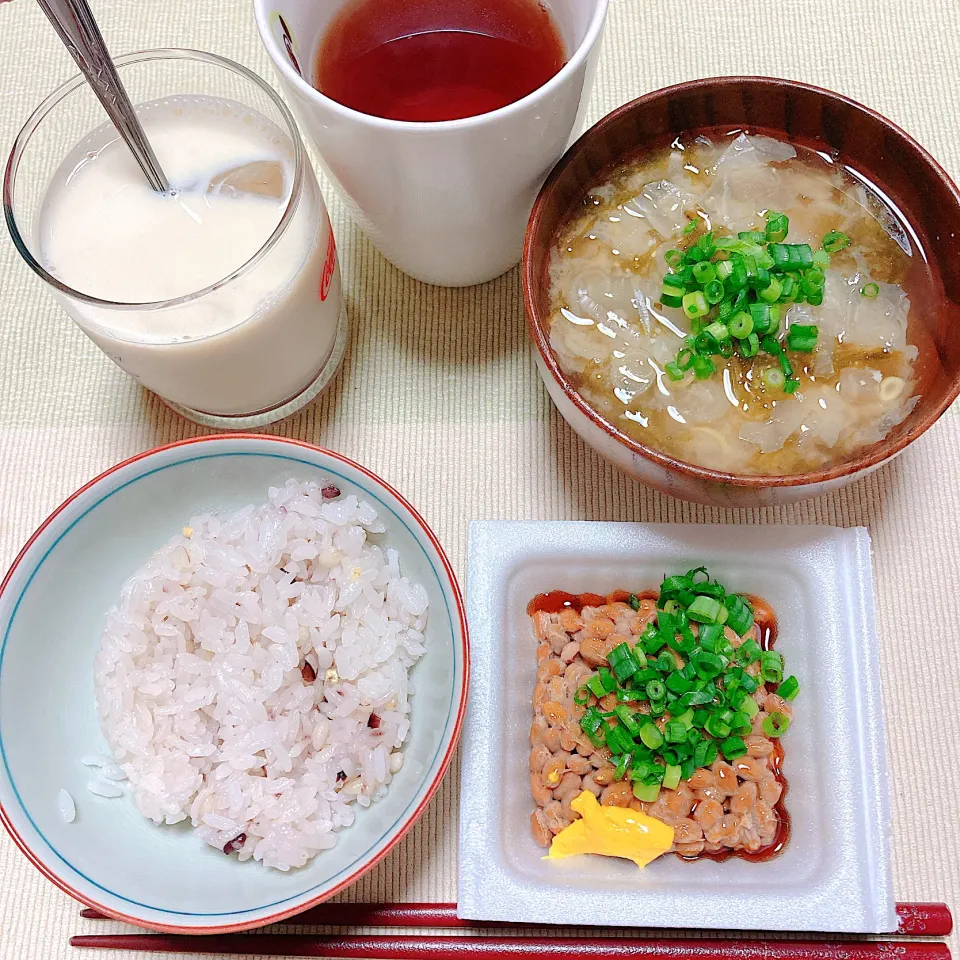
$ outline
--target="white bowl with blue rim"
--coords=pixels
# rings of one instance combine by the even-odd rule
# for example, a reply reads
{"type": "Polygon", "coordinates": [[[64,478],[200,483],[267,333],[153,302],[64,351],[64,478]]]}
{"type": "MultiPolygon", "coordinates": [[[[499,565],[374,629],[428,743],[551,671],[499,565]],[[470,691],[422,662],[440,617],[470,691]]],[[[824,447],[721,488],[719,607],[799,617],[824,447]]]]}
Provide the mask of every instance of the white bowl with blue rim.
{"type": "Polygon", "coordinates": [[[419,515],[397,492],[364,468],[340,455],[298,442],[270,437],[205,437],[154,450],[116,466],[79,490],[51,515],[28,542],[0,586],[0,818],[19,847],[43,874],[71,896],[116,918],[155,929],[188,933],[220,933],[272,923],[323,901],[357,880],[389,851],[420,816],[449,766],[463,719],[468,678],[468,640],[462,600],[452,568],[437,539],[419,515]],[[341,832],[336,847],[315,857],[303,868],[285,873],[227,857],[193,837],[188,823],[158,827],[138,813],[128,795],[114,800],[95,796],[86,787],[92,775],[79,758],[105,749],[94,702],[93,665],[107,609],[117,601],[122,583],[197,512],[234,509],[266,500],[267,488],[289,479],[327,479],[373,503],[387,528],[382,540],[399,550],[403,572],[426,586],[431,602],[426,654],[413,670],[412,724],[403,766],[383,800],[359,812],[355,824],[341,832]],[[58,810],[58,793],[65,788],[75,800],[77,816],[68,824],[58,810]]]}

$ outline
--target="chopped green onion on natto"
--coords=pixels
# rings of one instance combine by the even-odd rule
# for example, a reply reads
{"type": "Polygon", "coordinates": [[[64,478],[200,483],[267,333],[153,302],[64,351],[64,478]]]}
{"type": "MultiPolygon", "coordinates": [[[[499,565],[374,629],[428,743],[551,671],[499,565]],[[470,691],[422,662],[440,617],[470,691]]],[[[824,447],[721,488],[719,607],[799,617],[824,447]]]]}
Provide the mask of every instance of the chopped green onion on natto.
{"type": "MultiPolygon", "coordinates": [[[[816,348],[819,332],[817,324],[792,325],[783,337],[780,330],[782,314],[793,302],[821,306],[830,258],[851,244],[849,235],[833,230],[822,237],[822,249],[815,252],[808,243],[786,243],[790,219],[783,213],[767,211],[765,229],[715,238],[712,231],[703,234],[684,252],[669,249],[664,258],[670,270],[664,278],[660,300],[665,307],[681,308],[692,329],[675,361],[666,364],[666,375],[673,381],[682,381],[690,370],[696,379],[708,379],[718,370],[713,356],[757,361],[760,356],[771,356],[778,362],[771,366],[764,360],[759,378],[768,392],[793,394],[801,385],[784,351],[809,355],[816,348]]],[[[877,297],[880,287],[870,282],[860,289],[863,297],[877,297]]],[[[699,222],[692,219],[683,232],[685,236],[694,234],[699,222]]]]}
{"type": "MultiPolygon", "coordinates": [[[[579,688],[574,701],[585,708],[579,725],[596,747],[609,747],[617,779],[629,778],[636,798],[648,802],[656,800],[661,788],[675,789],[682,780],[689,779],[699,767],[709,767],[720,757],[731,763],[747,753],[746,742],[760,709],[754,694],[762,688],[792,702],[801,690],[796,676],[784,677],[784,660],[778,651],[764,650],[752,636],[755,610],[747,597],[729,592],[702,567],[663,579],[655,617],[638,637],[615,646],[607,655],[608,666],[601,666],[579,688]],[[614,710],[602,710],[600,699],[614,693],[617,701],[614,710]],[[734,634],[742,640],[731,644],[734,634]]],[[[761,725],[764,735],[774,740],[786,733],[791,721],[784,713],[774,712],[764,717],[761,725]]],[[[783,223],[776,225],[775,234],[787,230],[783,223]]]]}

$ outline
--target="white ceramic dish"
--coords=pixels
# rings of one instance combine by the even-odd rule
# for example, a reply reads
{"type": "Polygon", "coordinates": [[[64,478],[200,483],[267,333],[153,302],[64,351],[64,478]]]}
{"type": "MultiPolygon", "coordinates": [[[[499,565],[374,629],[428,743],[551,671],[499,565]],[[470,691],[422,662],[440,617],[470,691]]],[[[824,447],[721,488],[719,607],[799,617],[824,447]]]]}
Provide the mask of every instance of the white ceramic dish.
{"type": "Polygon", "coordinates": [[[878,933],[897,929],[887,839],[889,816],[879,667],[874,622],[869,539],[866,531],[813,526],[751,527],[542,522],[476,522],[471,525],[468,568],[468,609],[475,661],[485,665],[473,681],[462,759],[459,914],[468,919],[645,927],[682,927],[878,933]],[[531,836],[529,820],[533,805],[528,786],[528,737],[535,672],[535,644],[526,606],[536,594],[559,589],[577,593],[656,588],[665,575],[702,564],[728,587],[761,595],[771,603],[781,624],[777,646],[802,684],[793,724],[784,744],[792,834],[783,854],[759,864],[741,860],[685,862],[667,855],[641,871],[628,861],[594,856],[547,862],[531,836]]]}
{"type": "Polygon", "coordinates": [[[354,881],[387,853],[420,815],[445,773],[455,748],[466,701],[468,646],[462,602],[453,572],[437,540],[410,504],[364,468],[336,454],[280,438],[233,436],[204,438],[158,449],[120,464],[75,493],[40,528],[16,560],[0,589],[0,816],[19,847],[46,876],[70,895],[115,917],[156,929],[194,933],[226,932],[270,923],[319,903],[354,881]],[[299,870],[282,873],[252,862],[239,864],[193,837],[188,824],[158,827],[140,815],[127,797],[105,800],[88,792],[89,771],[79,757],[106,749],[94,707],[92,668],[107,608],[117,600],[122,582],[197,511],[230,509],[265,501],[267,488],[292,476],[302,480],[326,478],[372,502],[388,528],[384,539],[399,550],[403,572],[426,586],[431,604],[426,654],[413,670],[412,724],[403,766],[384,800],[358,813],[356,824],[340,833],[338,844],[299,870]],[[63,787],[76,799],[77,818],[68,825],[58,813],[56,796],[63,787]]]}

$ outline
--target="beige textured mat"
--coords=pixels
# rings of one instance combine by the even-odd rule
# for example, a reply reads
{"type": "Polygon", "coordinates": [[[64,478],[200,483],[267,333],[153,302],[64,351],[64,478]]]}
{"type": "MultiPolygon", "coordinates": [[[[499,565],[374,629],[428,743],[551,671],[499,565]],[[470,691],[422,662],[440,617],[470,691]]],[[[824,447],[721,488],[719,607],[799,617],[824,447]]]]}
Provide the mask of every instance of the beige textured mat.
{"type": "MultiPolygon", "coordinates": [[[[555,414],[540,384],[524,334],[517,271],[469,292],[430,288],[407,278],[382,259],[326,191],[339,243],[352,326],[350,350],[337,384],[320,402],[276,431],[334,447],[382,474],[423,510],[463,574],[467,520],[474,518],[602,519],[688,522],[865,524],[873,538],[890,756],[895,890],[899,900],[943,900],[960,909],[960,756],[960,679],[956,666],[960,642],[960,413],[957,407],[897,462],[841,493],[790,508],[730,513],[669,500],[629,481],[590,452],[555,414]]],[[[960,177],[960,6],[953,0],[905,4],[896,0],[613,0],[591,119],[642,92],[696,76],[744,73],[779,75],[824,85],[872,105],[918,137],[955,177],[960,177]]],[[[0,566],[6,567],[29,534],[66,495],[112,463],[162,442],[198,433],[132,384],[73,327],[18,258],[5,233],[0,238],[0,566]]],[[[232,57],[271,77],[247,0],[94,0],[108,42],[115,53],[157,46],[198,47],[232,57]]],[[[0,838],[0,960],[54,960],[71,955],[67,936],[118,927],[79,921],[77,907],[36,872],[5,837],[0,838]]],[[[457,776],[454,769],[418,827],[390,857],[347,894],[350,899],[453,900],[456,895],[457,776]]],[[[0,147],[5,153],[30,109],[56,84],[75,70],[32,0],[0,3],[0,147]]]]}

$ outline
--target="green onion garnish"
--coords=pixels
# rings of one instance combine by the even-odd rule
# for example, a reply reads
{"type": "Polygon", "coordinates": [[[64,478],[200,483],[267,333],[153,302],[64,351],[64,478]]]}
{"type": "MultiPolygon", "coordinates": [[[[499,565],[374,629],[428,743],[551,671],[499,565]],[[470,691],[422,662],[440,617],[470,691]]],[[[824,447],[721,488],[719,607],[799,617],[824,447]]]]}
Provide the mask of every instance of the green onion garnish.
{"type": "Polygon", "coordinates": [[[732,736],[722,741],[720,748],[726,760],[729,762],[747,754],[747,748],[743,740],[737,736],[732,736]]]}
{"type": "Polygon", "coordinates": [[[743,642],[736,653],[738,658],[742,663],[749,664],[761,658],[761,650],[756,641],[751,638],[743,642]]]}
{"type": "Polygon", "coordinates": [[[582,730],[590,736],[592,736],[598,732],[603,723],[603,717],[599,710],[594,707],[589,707],[585,712],[580,722],[582,730]]]}
{"type": "Polygon", "coordinates": [[[767,367],[761,373],[761,379],[766,388],[773,391],[778,391],[783,389],[786,378],[780,369],[772,367],[767,367]]]}
{"type": "Polygon", "coordinates": [[[687,371],[693,366],[694,358],[693,352],[689,349],[684,348],[678,354],[676,363],[681,371],[687,371]]]}
{"type": "MultiPolygon", "coordinates": [[[[664,257],[671,271],[664,277],[661,298],[663,306],[682,309],[693,331],[673,365],[665,370],[670,379],[679,383],[678,373],[692,369],[697,379],[711,378],[718,368],[712,357],[751,359],[758,355],[761,338],[770,337],[780,343],[781,305],[802,302],[815,306],[822,305],[830,254],[851,244],[848,235],[832,230],[823,239],[823,250],[814,252],[809,244],[785,243],[789,227],[789,217],[773,210],[767,212],[764,230],[742,231],[735,237],[705,233],[684,251],[668,250],[664,257]]],[[[788,333],[778,351],[766,351],[777,356],[784,382],[774,373],[772,388],[789,395],[800,388],[800,382],[794,375],[792,362],[784,356],[784,347],[792,352],[808,353],[815,349],[814,325],[807,325],[808,337],[788,333]]],[[[866,297],[879,295],[876,284],[866,284],[861,291],[866,297]]],[[[683,232],[690,233],[698,221],[691,221],[683,232]]]]}
{"type": "Polygon", "coordinates": [[[768,242],[782,242],[786,238],[789,228],[789,221],[786,215],[772,211],[768,211],[767,216],[767,220],[764,239],[768,242]]]}
{"type": "Polygon", "coordinates": [[[729,722],[732,734],[743,736],[750,734],[752,727],[751,721],[753,717],[745,711],[736,711],[729,722]]]}
{"type": "Polygon", "coordinates": [[[697,262],[693,267],[693,275],[695,279],[701,286],[705,286],[709,282],[717,279],[717,271],[713,264],[706,261],[697,262]]]}
{"type": "Polygon", "coordinates": [[[751,358],[757,355],[759,351],[759,337],[755,332],[751,332],[739,345],[739,351],[744,358],[751,358]]]}
{"type": "Polygon", "coordinates": [[[723,623],[727,620],[726,610],[717,599],[701,595],[696,597],[687,610],[687,614],[690,619],[699,622],[711,624],[723,623]]]}
{"type": "Polygon", "coordinates": [[[759,712],[759,706],[750,694],[745,694],[740,702],[740,712],[744,713],[752,720],[759,712]]]}
{"type": "Polygon", "coordinates": [[[695,748],[693,759],[694,764],[698,767],[712,765],[715,761],[717,757],[718,751],[717,743],[712,740],[703,740],[695,748]]]}
{"type": "Polygon", "coordinates": [[[666,639],[657,632],[653,634],[642,638],[643,645],[645,653],[650,656],[655,655],[666,643],[666,639]]]}
{"type": "MultiPolygon", "coordinates": [[[[645,690],[648,701],[658,701],[663,700],[666,695],[666,688],[664,683],[659,680],[651,680],[646,685],[645,690]]],[[[673,659],[671,656],[670,660],[673,664],[673,659]]]]}
{"type": "Polygon", "coordinates": [[[704,728],[710,735],[718,739],[722,739],[726,737],[730,734],[730,725],[717,714],[711,714],[706,721],[704,728]]]}
{"type": "Polygon", "coordinates": [[[810,268],[813,263],[813,250],[808,244],[795,244],[773,243],[768,246],[768,251],[774,262],[774,267],[785,271],[810,268]]]}
{"type": "Polygon", "coordinates": [[[643,802],[654,802],[660,794],[660,783],[648,784],[634,783],[633,788],[634,797],[643,802]]]}
{"type": "Polygon", "coordinates": [[[685,590],[692,589],[694,585],[692,577],[689,574],[666,577],[663,581],[660,588],[660,598],[666,598],[680,591],[685,590]]]}
{"type": "Polygon", "coordinates": [[[696,673],[700,679],[708,681],[714,679],[722,674],[725,668],[726,664],[724,660],[721,656],[705,651],[701,651],[692,661],[695,665],[696,673]]]}
{"type": "MultiPolygon", "coordinates": [[[[599,667],[575,692],[574,701],[584,709],[579,725],[594,746],[609,748],[615,779],[632,781],[635,795],[651,803],[662,788],[674,789],[701,767],[709,767],[721,755],[730,762],[747,753],[743,738],[749,736],[760,708],[753,694],[762,687],[763,695],[773,689],[786,699],[794,699],[800,690],[796,677],[783,678],[783,658],[774,650],[762,650],[750,632],[754,625],[753,607],[748,598],[729,592],[703,568],[664,578],[657,602],[657,614],[633,641],[620,643],[607,653],[608,665],[599,667]],[[588,704],[593,696],[600,698],[612,694],[615,702],[609,712],[588,704]],[[727,626],[745,640],[735,649],[725,632],[727,626]],[[759,660],[760,677],[756,679],[745,669],[759,660]]],[[[775,712],[764,718],[763,731],[771,738],[782,735],[790,724],[784,714],[775,712]]],[[[640,600],[630,593],[629,606],[639,610],[640,600]]]]}
{"type": "Polygon", "coordinates": [[[605,733],[606,745],[614,755],[626,752],[631,752],[635,747],[635,743],[623,726],[618,725],[607,727],[605,733]]]}
{"type": "Polygon", "coordinates": [[[777,694],[784,699],[791,701],[795,699],[799,692],[799,682],[795,676],[791,676],[782,682],[776,691],[777,694]]]}
{"type": "Polygon", "coordinates": [[[624,753],[619,755],[616,759],[614,776],[615,780],[622,780],[626,774],[627,769],[630,763],[632,758],[630,753],[624,753]]]}
{"type": "Polygon", "coordinates": [[[673,744],[685,742],[687,734],[687,729],[684,724],[676,720],[670,720],[665,725],[663,733],[666,742],[673,744]]]}
{"type": "Polygon", "coordinates": [[[682,724],[687,731],[691,730],[693,723],[694,711],[689,708],[675,717],[676,721],[682,724]]]}
{"type": "Polygon", "coordinates": [[[664,773],[664,777],[662,783],[663,789],[675,789],[679,784],[681,777],[681,767],[678,765],[666,765],[664,773]]]}
{"type": "Polygon", "coordinates": [[[716,366],[709,356],[695,355],[693,359],[693,369],[697,379],[708,379],[716,370],[716,366]]]}
{"type": "Polygon", "coordinates": [[[718,344],[730,339],[730,332],[727,326],[719,321],[715,321],[704,329],[703,334],[713,338],[718,344]]]}
{"type": "MultiPolygon", "coordinates": [[[[698,637],[700,645],[706,650],[712,652],[716,652],[715,647],[716,642],[723,637],[723,626],[719,624],[702,624],[699,626],[698,637]]],[[[729,614],[730,604],[727,602],[729,621],[729,614]]]]}
{"type": "Polygon", "coordinates": [[[642,729],[636,722],[630,710],[626,705],[621,704],[616,707],[614,711],[619,721],[626,729],[631,738],[638,737],[642,729]]]}
{"type": "Polygon", "coordinates": [[[703,289],[704,295],[711,306],[717,305],[723,301],[725,292],[722,282],[717,279],[712,279],[705,284],[703,289]]]}
{"type": "Polygon", "coordinates": [[[779,311],[772,306],[766,304],[756,303],[749,306],[749,315],[753,323],[752,332],[756,332],[760,336],[775,334],[779,325],[779,311]]]}
{"type": "Polygon", "coordinates": [[[746,339],[753,332],[754,324],[752,318],[747,312],[739,312],[733,316],[729,322],[728,327],[730,334],[740,340],[746,339]]]}
{"type": "Polygon", "coordinates": [[[787,333],[787,349],[798,352],[812,352],[816,345],[819,331],[817,325],[808,325],[792,324],[787,333]]]}
{"type": "Polygon", "coordinates": [[[627,643],[621,643],[608,653],[607,659],[618,682],[622,683],[630,677],[640,669],[640,665],[627,643]]]}
{"type": "Polygon", "coordinates": [[[773,712],[764,719],[761,725],[763,733],[770,738],[778,738],[788,731],[790,720],[785,714],[778,712],[773,712]]]}
{"type": "Polygon", "coordinates": [[[740,596],[732,594],[727,596],[725,603],[728,612],[727,623],[740,637],[744,636],[752,627],[754,622],[753,613],[740,596]]]}
{"type": "Polygon", "coordinates": [[[639,735],[641,740],[645,746],[652,750],[659,748],[664,743],[664,736],[656,725],[652,723],[647,723],[642,727],[639,735]]]}
{"type": "Polygon", "coordinates": [[[851,240],[849,236],[839,231],[829,231],[823,238],[822,244],[823,248],[828,254],[832,254],[841,251],[851,244],[851,240]]]}
{"type": "Polygon", "coordinates": [[[781,683],[783,679],[783,660],[779,652],[772,651],[763,651],[760,658],[761,668],[761,679],[766,683],[781,683]]]}
{"type": "Polygon", "coordinates": [[[782,291],[782,283],[774,276],[770,277],[768,285],[757,292],[759,299],[767,303],[776,303],[780,298],[782,291]]]}
{"type": "Polygon", "coordinates": [[[879,294],[880,290],[878,284],[871,282],[861,287],[860,292],[863,297],[871,299],[876,298],[879,294]]]}
{"type": "Polygon", "coordinates": [[[701,291],[694,291],[684,295],[682,299],[682,307],[685,314],[689,319],[694,319],[705,316],[709,313],[710,307],[704,295],[701,291]]]}
{"type": "Polygon", "coordinates": [[[604,687],[599,675],[593,675],[587,682],[586,686],[592,694],[599,698],[604,696],[607,692],[604,687]]]}

